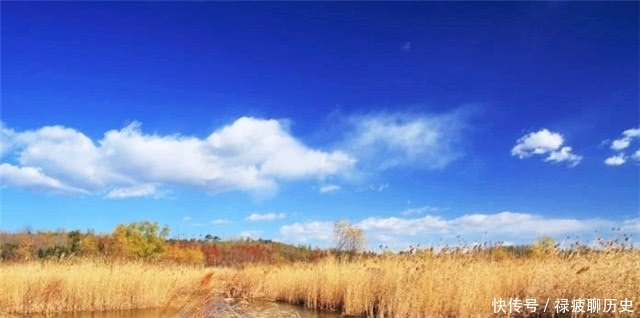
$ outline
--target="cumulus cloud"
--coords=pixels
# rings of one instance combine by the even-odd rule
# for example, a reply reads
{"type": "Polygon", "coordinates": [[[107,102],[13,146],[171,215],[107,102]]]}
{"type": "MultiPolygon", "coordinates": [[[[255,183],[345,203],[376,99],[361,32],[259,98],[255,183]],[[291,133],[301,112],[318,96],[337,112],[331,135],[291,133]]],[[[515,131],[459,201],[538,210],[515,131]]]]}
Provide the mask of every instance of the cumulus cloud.
{"type": "Polygon", "coordinates": [[[220,131],[211,135],[207,140],[209,145],[220,153],[227,154],[236,162],[243,162],[260,166],[259,174],[269,177],[294,178],[308,176],[321,176],[334,174],[340,170],[355,163],[355,159],[342,151],[326,152],[309,149],[291,136],[284,128],[282,123],[275,120],[263,120],[243,117],[230,126],[225,127],[220,131]]]}
{"type": "Polygon", "coordinates": [[[620,154],[618,155],[614,155],[607,158],[604,161],[606,165],[614,166],[618,166],[624,164],[626,161],[624,155],[620,154]]]}
{"type": "Polygon", "coordinates": [[[145,195],[157,195],[157,185],[174,185],[195,187],[213,193],[236,190],[251,191],[273,191],[279,181],[306,178],[319,178],[340,173],[355,164],[355,158],[342,151],[327,151],[312,149],[306,146],[292,136],[282,121],[243,117],[203,138],[190,136],[146,134],[141,131],[141,125],[135,122],[119,130],[108,130],[102,139],[95,142],[81,132],[71,128],[60,126],[47,126],[31,131],[15,132],[2,125],[0,131],[3,142],[0,152],[4,161],[8,153],[14,153],[18,165],[5,164],[1,171],[3,185],[30,188],[49,188],[66,192],[107,193],[106,198],[121,198],[145,195]],[[17,174],[29,175],[31,181],[21,181],[16,178],[17,174]]]}
{"type": "MultiPolygon", "coordinates": [[[[488,233],[492,236],[504,239],[518,240],[527,239],[532,240],[544,235],[559,237],[567,234],[586,233],[609,228],[621,223],[603,219],[550,218],[532,214],[506,211],[492,214],[469,214],[449,219],[438,216],[430,215],[419,217],[370,217],[353,223],[364,231],[366,236],[373,239],[371,247],[380,244],[386,244],[390,246],[399,246],[403,242],[418,242],[436,237],[453,239],[458,235],[468,238],[475,238],[482,241],[482,235],[488,233]]],[[[330,242],[332,238],[333,223],[315,221],[281,226],[280,233],[284,239],[294,242],[322,241],[330,242]]],[[[639,233],[638,220],[630,220],[621,224],[628,233],[639,233]]]]}
{"type": "Polygon", "coordinates": [[[10,151],[14,145],[13,139],[14,139],[15,132],[11,129],[7,128],[3,122],[0,122],[0,158],[3,158],[6,154],[10,152],[10,151]]]}
{"type": "Polygon", "coordinates": [[[420,233],[449,234],[464,233],[477,233],[490,232],[494,234],[530,235],[552,235],[589,230],[599,226],[611,224],[603,220],[547,219],[527,213],[502,212],[494,214],[471,214],[448,220],[443,218],[429,215],[423,217],[404,219],[392,217],[388,218],[368,218],[359,223],[364,230],[368,230],[393,233],[398,232],[413,235],[420,233]]]}
{"type": "Polygon", "coordinates": [[[280,234],[284,240],[289,241],[304,243],[315,240],[318,241],[328,241],[332,239],[334,223],[321,221],[312,221],[314,222],[293,223],[295,224],[285,225],[280,228],[280,234]]]}
{"type": "Polygon", "coordinates": [[[37,130],[14,133],[13,140],[14,147],[20,166],[38,167],[46,174],[80,188],[91,190],[104,185],[103,181],[109,178],[104,174],[103,164],[100,160],[99,150],[89,137],[73,129],[60,126],[46,126],[37,130]]]}
{"type": "Polygon", "coordinates": [[[583,157],[572,153],[572,148],[568,146],[563,146],[564,142],[564,139],[562,135],[558,133],[549,131],[548,129],[542,129],[538,131],[530,133],[518,139],[515,146],[511,149],[511,155],[522,159],[530,157],[534,155],[548,155],[544,160],[548,162],[567,162],[571,166],[575,166],[579,164],[583,157]]]}
{"type": "Polygon", "coordinates": [[[83,194],[87,191],[77,188],[67,185],[56,179],[49,176],[42,172],[40,168],[28,167],[19,167],[6,163],[2,163],[0,166],[0,178],[2,186],[8,186],[12,187],[36,190],[44,190],[63,193],[74,194],[83,194]]]}
{"type": "Polygon", "coordinates": [[[327,193],[339,191],[341,188],[340,186],[333,184],[329,184],[325,185],[322,185],[319,189],[320,192],[323,193],[327,193]]]}
{"type": "Polygon", "coordinates": [[[610,156],[605,159],[604,164],[611,166],[619,166],[624,164],[630,160],[640,162],[640,149],[638,149],[629,156],[625,152],[631,145],[634,140],[640,140],[640,128],[632,128],[626,130],[622,132],[621,137],[612,141],[610,147],[611,150],[616,152],[616,154],[610,156]]]}
{"type": "Polygon", "coordinates": [[[636,138],[640,138],[640,128],[631,128],[633,129],[628,129],[623,132],[621,138],[617,139],[612,142],[611,149],[614,150],[618,151],[626,149],[630,144],[632,140],[636,138]]]}
{"type": "Polygon", "coordinates": [[[366,169],[371,168],[382,170],[391,168],[411,166],[413,168],[441,169],[462,156],[461,143],[463,132],[467,127],[465,123],[466,110],[462,109],[450,113],[434,115],[399,113],[381,113],[350,117],[351,132],[347,137],[345,148],[358,155],[366,169]]]}
{"type": "Polygon", "coordinates": [[[245,220],[254,222],[257,221],[271,221],[285,218],[287,214],[281,213],[265,213],[267,214],[252,213],[252,214],[248,216],[245,220]]]}
{"type": "Polygon", "coordinates": [[[625,138],[626,139],[621,139],[615,140],[612,142],[611,149],[614,150],[618,151],[622,150],[626,148],[630,145],[630,140],[625,138]]]}

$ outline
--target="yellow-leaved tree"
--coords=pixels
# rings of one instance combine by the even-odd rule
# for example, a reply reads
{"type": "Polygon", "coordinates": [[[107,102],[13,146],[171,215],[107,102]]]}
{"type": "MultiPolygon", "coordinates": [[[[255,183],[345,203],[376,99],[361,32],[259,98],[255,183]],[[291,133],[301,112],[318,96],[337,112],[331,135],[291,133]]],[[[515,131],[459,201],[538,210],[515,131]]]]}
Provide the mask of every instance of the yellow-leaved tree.
{"type": "Polygon", "coordinates": [[[334,238],[337,251],[344,251],[348,252],[353,255],[364,250],[366,246],[366,238],[363,231],[354,225],[347,221],[341,220],[335,222],[334,229],[334,238]]]}
{"type": "Polygon", "coordinates": [[[165,241],[169,233],[169,228],[166,226],[161,229],[156,222],[135,222],[127,225],[119,224],[111,235],[110,251],[113,256],[128,258],[140,258],[144,259],[157,258],[161,257],[165,248],[165,241]]]}

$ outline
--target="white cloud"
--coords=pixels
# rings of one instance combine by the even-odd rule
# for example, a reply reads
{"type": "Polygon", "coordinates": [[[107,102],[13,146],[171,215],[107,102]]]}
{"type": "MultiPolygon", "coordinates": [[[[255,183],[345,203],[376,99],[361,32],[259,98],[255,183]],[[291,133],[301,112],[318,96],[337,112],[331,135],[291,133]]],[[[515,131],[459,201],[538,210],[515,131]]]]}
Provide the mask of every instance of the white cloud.
{"type": "Polygon", "coordinates": [[[155,195],[157,194],[155,185],[151,184],[141,184],[143,185],[138,185],[127,187],[117,188],[112,190],[108,192],[106,196],[107,198],[120,199],[136,197],[141,197],[155,195]]]}
{"type": "Polygon", "coordinates": [[[619,155],[614,155],[607,158],[604,161],[606,165],[614,166],[618,166],[624,164],[626,161],[625,156],[621,154],[619,155]]]}
{"type": "Polygon", "coordinates": [[[630,144],[631,141],[635,138],[640,138],[640,128],[631,128],[633,129],[628,129],[624,131],[623,130],[622,137],[613,141],[611,147],[612,150],[618,151],[626,149],[630,144]]]}
{"type": "Polygon", "coordinates": [[[532,214],[508,212],[502,212],[494,214],[471,214],[448,220],[435,216],[428,215],[423,217],[406,219],[393,217],[385,218],[367,218],[359,223],[360,227],[367,231],[375,231],[393,233],[403,233],[411,235],[432,233],[433,234],[479,233],[488,232],[493,234],[532,235],[551,235],[589,230],[604,225],[610,225],[607,221],[596,219],[588,220],[566,219],[546,219],[532,214]]]}
{"type": "Polygon", "coordinates": [[[226,155],[235,162],[259,166],[259,174],[265,177],[294,178],[312,176],[325,176],[333,174],[355,163],[355,159],[341,151],[325,152],[309,149],[296,140],[284,129],[283,124],[275,120],[265,120],[243,117],[236,121],[233,125],[225,127],[207,138],[208,145],[217,152],[226,155]]]}
{"type": "Polygon", "coordinates": [[[189,222],[193,219],[189,216],[185,216],[184,218],[183,216],[183,222],[189,222]]]}
{"type": "Polygon", "coordinates": [[[333,184],[328,184],[320,187],[319,191],[322,193],[327,193],[339,191],[341,188],[340,186],[333,184]]]}
{"type": "Polygon", "coordinates": [[[46,126],[34,131],[16,132],[14,136],[14,148],[17,152],[19,165],[25,166],[39,167],[46,174],[70,184],[89,190],[104,186],[104,182],[109,177],[102,174],[106,172],[100,159],[99,149],[95,145],[92,140],[83,134],[73,129],[60,126],[46,126]]]}
{"type": "Polygon", "coordinates": [[[14,139],[15,133],[12,129],[6,128],[4,123],[0,120],[0,158],[3,158],[6,154],[10,152],[14,145],[14,139]]]}
{"type": "Polygon", "coordinates": [[[271,221],[285,218],[287,214],[281,213],[268,213],[264,214],[252,213],[252,214],[248,216],[245,220],[254,222],[259,221],[271,221]]]}
{"type": "Polygon", "coordinates": [[[534,155],[548,155],[545,159],[545,161],[556,162],[568,162],[570,166],[575,166],[579,164],[582,159],[582,156],[571,153],[572,148],[567,146],[563,147],[564,139],[561,134],[550,131],[546,129],[542,129],[538,131],[530,133],[518,139],[515,146],[511,149],[511,155],[522,159],[530,157],[534,155]]]}
{"type": "Polygon", "coordinates": [[[627,137],[628,138],[640,138],[640,128],[630,128],[632,129],[628,129],[623,132],[623,136],[627,137]]]}
{"type": "Polygon", "coordinates": [[[556,235],[566,233],[572,233],[592,230],[604,226],[610,225],[610,222],[599,219],[586,219],[588,220],[547,218],[525,213],[502,212],[495,214],[477,214],[467,215],[451,220],[450,224],[455,228],[462,231],[467,232],[479,231],[495,233],[502,233],[516,235],[529,235],[533,236],[548,235],[556,235]]]}
{"type": "Polygon", "coordinates": [[[40,170],[42,169],[31,167],[19,167],[6,163],[2,163],[0,166],[0,177],[1,185],[19,188],[48,191],[73,194],[83,194],[87,192],[82,189],[76,188],[65,184],[58,180],[47,175],[40,170]]]}
{"type": "Polygon", "coordinates": [[[213,225],[219,224],[223,224],[230,223],[230,221],[226,219],[215,219],[211,221],[211,224],[215,224],[213,225]]]}
{"type": "MultiPolygon", "coordinates": [[[[459,144],[464,126],[463,112],[459,110],[443,115],[381,114],[348,117],[349,128],[342,145],[346,151],[315,149],[306,146],[289,133],[287,122],[283,121],[243,117],[203,138],[192,136],[149,134],[142,132],[140,123],[134,122],[120,129],[109,130],[100,138],[93,140],[80,131],[65,126],[48,126],[26,131],[13,131],[0,122],[0,155],[4,163],[20,168],[35,168],[42,176],[39,185],[66,191],[103,195],[108,198],[121,198],[141,196],[159,196],[158,188],[177,186],[192,187],[210,193],[230,191],[249,191],[259,196],[275,193],[281,181],[300,179],[322,180],[332,176],[355,176],[366,171],[402,167],[441,169],[462,155],[459,144]],[[357,165],[356,156],[364,159],[358,170],[353,168],[357,165]]],[[[4,186],[27,187],[26,183],[6,181],[4,186]]],[[[321,190],[336,190],[335,185],[324,185],[321,190]]]]}
{"type": "Polygon", "coordinates": [[[280,233],[284,240],[287,241],[302,243],[308,242],[313,240],[322,241],[328,241],[332,240],[334,223],[330,222],[312,221],[314,222],[296,223],[282,226],[280,229],[280,233]]]}
{"type": "Polygon", "coordinates": [[[426,216],[424,217],[415,219],[411,219],[392,217],[385,218],[375,217],[370,217],[358,223],[358,224],[364,231],[379,232],[386,234],[392,234],[395,232],[399,232],[410,235],[414,235],[419,232],[427,231],[433,233],[443,233],[447,227],[447,223],[438,217],[430,216],[426,216]]]}
{"type": "Polygon", "coordinates": [[[618,139],[620,140],[615,140],[612,142],[611,149],[614,150],[618,151],[622,150],[626,148],[630,145],[630,140],[626,139],[618,139]]]}
{"type": "Polygon", "coordinates": [[[511,151],[512,155],[517,156],[522,159],[530,156],[534,154],[546,154],[560,148],[564,142],[563,137],[559,134],[551,132],[545,128],[537,132],[530,133],[518,139],[516,146],[513,147],[511,151]]]}
{"type": "MultiPolygon", "coordinates": [[[[344,152],[315,150],[304,145],[288,133],[285,123],[280,121],[243,117],[216,131],[204,139],[189,136],[144,134],[139,123],[133,123],[119,130],[108,130],[102,139],[95,142],[81,132],[63,126],[46,126],[36,130],[21,132],[14,132],[4,127],[0,127],[3,139],[11,139],[0,150],[5,155],[10,149],[16,156],[18,165],[23,168],[36,167],[41,175],[39,183],[60,189],[78,189],[92,193],[108,192],[106,197],[117,198],[145,195],[156,195],[155,187],[163,185],[191,186],[213,193],[235,190],[258,192],[273,191],[281,180],[309,178],[320,178],[341,173],[354,165],[355,159],[344,152]]],[[[6,181],[6,185],[19,187],[26,184],[6,181]]]]}
{"type": "Polygon", "coordinates": [[[625,164],[629,158],[636,161],[640,162],[640,149],[638,149],[629,157],[625,154],[624,150],[629,148],[633,140],[640,140],[640,128],[631,128],[623,131],[621,137],[611,142],[610,149],[618,153],[605,159],[604,164],[611,166],[617,166],[625,164]]]}
{"type": "Polygon", "coordinates": [[[582,156],[576,155],[571,152],[573,148],[566,146],[559,149],[561,150],[551,152],[547,158],[545,158],[545,161],[557,162],[561,162],[565,161],[569,162],[571,166],[576,166],[582,160],[582,156]]]}
{"type": "Polygon", "coordinates": [[[240,232],[240,237],[243,238],[255,238],[261,235],[263,231],[251,230],[247,230],[249,231],[244,231],[240,232]]]}
{"type": "MultiPolygon", "coordinates": [[[[426,240],[430,240],[436,237],[454,239],[458,234],[465,238],[475,238],[482,241],[485,233],[503,240],[533,240],[544,235],[559,237],[569,234],[583,233],[588,234],[596,230],[608,229],[620,223],[603,219],[550,218],[532,214],[511,212],[507,211],[493,214],[470,214],[449,219],[438,216],[428,215],[420,217],[369,217],[353,224],[365,232],[366,236],[373,239],[370,243],[370,247],[374,248],[381,244],[386,244],[395,249],[405,242],[417,243],[426,240]]],[[[281,226],[280,235],[286,240],[294,242],[324,241],[328,242],[332,239],[333,223],[315,221],[281,226]]],[[[640,233],[637,220],[630,220],[622,223],[627,233],[640,233]]]]}
{"type": "Polygon", "coordinates": [[[627,233],[625,234],[634,233],[640,233],[640,216],[637,218],[633,219],[624,221],[622,225],[620,228],[621,233],[627,233]]]}
{"type": "Polygon", "coordinates": [[[345,147],[353,153],[358,155],[366,169],[386,169],[407,166],[415,168],[440,169],[462,156],[461,145],[462,133],[467,128],[464,122],[465,108],[460,110],[440,115],[431,115],[400,113],[385,113],[351,117],[349,121],[353,129],[347,138],[345,147]]]}

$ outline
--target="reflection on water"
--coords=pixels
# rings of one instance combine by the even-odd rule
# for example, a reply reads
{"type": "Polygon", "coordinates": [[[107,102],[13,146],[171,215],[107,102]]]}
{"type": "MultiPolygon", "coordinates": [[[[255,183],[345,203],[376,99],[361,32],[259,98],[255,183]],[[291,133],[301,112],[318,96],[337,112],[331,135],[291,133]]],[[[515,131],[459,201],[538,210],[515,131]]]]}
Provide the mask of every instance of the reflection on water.
{"type": "MultiPolygon", "coordinates": [[[[51,315],[47,316],[35,315],[28,317],[35,318],[45,317],[66,318],[158,318],[160,317],[165,318],[178,317],[177,315],[163,314],[161,309],[148,309],[144,310],[118,311],[92,312],[70,313],[51,315]]],[[[302,308],[284,304],[277,304],[278,308],[287,311],[293,311],[298,313],[301,318],[337,318],[341,316],[337,313],[319,312],[302,309],[302,308]]]]}
{"type": "Polygon", "coordinates": [[[326,312],[319,312],[311,310],[303,309],[302,308],[290,305],[282,304],[278,304],[278,307],[284,309],[282,310],[286,310],[293,311],[299,313],[301,318],[337,318],[342,316],[338,313],[326,312]]]}
{"type": "Polygon", "coordinates": [[[113,311],[84,312],[74,313],[67,313],[55,314],[47,316],[41,315],[34,315],[28,317],[32,318],[42,318],[46,317],[63,318],[154,318],[163,317],[162,310],[156,309],[146,309],[142,310],[113,311]]]}
{"type": "MultiPolygon", "coordinates": [[[[28,317],[32,318],[42,318],[46,317],[63,318],[156,318],[163,317],[161,310],[157,309],[146,309],[142,310],[111,311],[86,312],[72,313],[67,313],[55,314],[47,316],[41,315],[34,315],[28,317]]],[[[171,316],[163,315],[169,317],[171,316]]]]}

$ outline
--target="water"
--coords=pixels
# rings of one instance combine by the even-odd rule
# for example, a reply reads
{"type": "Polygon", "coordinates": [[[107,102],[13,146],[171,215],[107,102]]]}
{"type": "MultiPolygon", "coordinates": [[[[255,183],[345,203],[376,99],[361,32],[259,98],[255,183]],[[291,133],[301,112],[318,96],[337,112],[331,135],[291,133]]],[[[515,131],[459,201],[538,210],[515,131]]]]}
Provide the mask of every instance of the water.
{"type": "Polygon", "coordinates": [[[31,318],[51,317],[60,318],[156,318],[163,317],[161,310],[151,309],[145,309],[143,310],[115,311],[86,312],[72,313],[68,313],[56,314],[48,316],[43,316],[39,315],[29,316],[31,318]]]}
{"type": "MultiPolygon", "coordinates": [[[[38,315],[28,316],[31,318],[50,317],[59,318],[166,318],[171,318],[172,316],[166,314],[162,315],[162,311],[158,309],[146,309],[144,310],[116,311],[90,312],[68,313],[45,316],[38,315]]],[[[287,311],[297,312],[301,318],[336,318],[340,317],[340,313],[322,312],[318,312],[286,304],[277,304],[278,308],[287,311]]]]}

